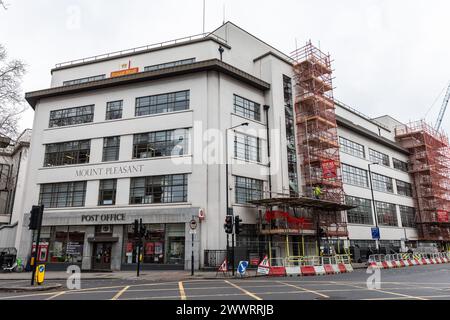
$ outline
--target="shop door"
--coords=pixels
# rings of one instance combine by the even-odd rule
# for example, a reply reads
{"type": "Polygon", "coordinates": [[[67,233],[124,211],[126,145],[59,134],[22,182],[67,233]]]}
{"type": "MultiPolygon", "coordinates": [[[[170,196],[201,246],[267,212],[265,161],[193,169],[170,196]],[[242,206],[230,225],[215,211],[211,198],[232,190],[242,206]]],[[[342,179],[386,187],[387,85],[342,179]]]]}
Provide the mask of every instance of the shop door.
{"type": "Polygon", "coordinates": [[[111,268],[111,255],[112,243],[107,243],[97,242],[99,243],[94,243],[93,258],[93,264],[92,269],[97,270],[110,270],[111,268]]]}

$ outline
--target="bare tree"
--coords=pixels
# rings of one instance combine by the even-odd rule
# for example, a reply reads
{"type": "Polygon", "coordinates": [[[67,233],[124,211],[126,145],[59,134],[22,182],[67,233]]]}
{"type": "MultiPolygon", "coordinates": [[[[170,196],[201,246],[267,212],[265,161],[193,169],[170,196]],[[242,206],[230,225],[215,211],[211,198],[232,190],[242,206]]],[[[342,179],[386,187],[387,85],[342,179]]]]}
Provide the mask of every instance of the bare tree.
{"type": "Polygon", "coordinates": [[[22,79],[25,72],[25,66],[22,61],[14,59],[8,61],[6,49],[0,43],[0,137],[5,136],[15,138],[18,133],[18,123],[22,114],[26,109],[24,102],[21,85],[22,79]]]}

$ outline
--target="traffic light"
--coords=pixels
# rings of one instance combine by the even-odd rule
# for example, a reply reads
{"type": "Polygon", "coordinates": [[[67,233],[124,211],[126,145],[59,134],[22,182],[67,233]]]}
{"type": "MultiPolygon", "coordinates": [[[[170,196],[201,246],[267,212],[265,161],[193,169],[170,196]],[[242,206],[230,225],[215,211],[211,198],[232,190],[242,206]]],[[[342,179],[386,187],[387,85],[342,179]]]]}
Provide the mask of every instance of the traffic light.
{"type": "Polygon", "coordinates": [[[135,239],[139,238],[139,220],[137,219],[135,219],[134,222],[133,230],[134,236],[135,239]]]}
{"type": "Polygon", "coordinates": [[[239,234],[242,230],[241,227],[242,227],[240,223],[242,222],[242,220],[238,215],[234,217],[234,222],[235,234],[239,234]]]}
{"type": "Polygon", "coordinates": [[[319,237],[324,238],[327,236],[326,233],[325,229],[323,227],[319,227],[318,231],[319,233],[319,237]]]}
{"type": "Polygon", "coordinates": [[[142,219],[140,219],[139,226],[139,232],[140,238],[141,238],[145,237],[146,233],[146,228],[142,223],[142,219]]]}
{"type": "Polygon", "coordinates": [[[224,229],[227,234],[231,234],[233,231],[233,216],[229,215],[227,215],[225,219],[224,229]]]}
{"type": "Polygon", "coordinates": [[[35,230],[39,229],[41,221],[42,209],[42,208],[43,207],[34,205],[31,210],[30,213],[29,230],[35,230]]]}

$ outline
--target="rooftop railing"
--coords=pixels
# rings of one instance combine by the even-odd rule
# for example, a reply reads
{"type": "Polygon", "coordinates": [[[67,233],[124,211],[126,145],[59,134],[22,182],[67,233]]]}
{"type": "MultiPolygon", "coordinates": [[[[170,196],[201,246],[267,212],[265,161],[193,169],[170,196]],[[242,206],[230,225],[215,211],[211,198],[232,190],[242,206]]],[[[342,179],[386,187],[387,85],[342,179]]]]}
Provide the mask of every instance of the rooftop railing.
{"type": "Polygon", "coordinates": [[[70,61],[59,63],[55,65],[55,68],[60,68],[83,63],[92,62],[99,60],[117,57],[119,57],[123,55],[139,53],[140,52],[144,52],[151,49],[160,48],[171,45],[197,40],[204,38],[212,38],[217,40],[221,42],[227,43],[226,40],[212,33],[203,33],[199,34],[190,36],[176,39],[148,45],[108,53],[89,57],[70,61]]]}

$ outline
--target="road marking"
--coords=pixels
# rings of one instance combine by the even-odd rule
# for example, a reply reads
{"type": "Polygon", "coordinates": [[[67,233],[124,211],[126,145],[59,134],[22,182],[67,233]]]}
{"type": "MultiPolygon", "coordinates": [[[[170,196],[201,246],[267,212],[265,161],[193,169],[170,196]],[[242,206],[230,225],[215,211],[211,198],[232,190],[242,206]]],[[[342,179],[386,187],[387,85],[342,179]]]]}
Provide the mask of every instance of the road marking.
{"type": "MultiPolygon", "coordinates": [[[[368,291],[374,291],[382,293],[385,293],[398,296],[412,299],[423,300],[430,300],[421,297],[409,295],[398,293],[388,291],[374,288],[375,289],[371,289],[367,288],[368,291]]],[[[356,288],[363,289],[364,289],[363,287],[342,283],[340,284],[356,288]]],[[[407,289],[409,288],[404,288],[407,289]]]]}
{"type": "Polygon", "coordinates": [[[224,282],[229,284],[234,287],[256,300],[263,300],[263,299],[259,297],[245,289],[235,284],[230,282],[227,280],[224,281],[224,282]]]}
{"type": "Polygon", "coordinates": [[[20,295],[12,296],[0,297],[0,300],[10,299],[14,299],[18,298],[18,299],[26,297],[43,296],[48,295],[52,295],[55,293],[37,293],[35,294],[30,294],[20,295]]]}
{"type": "Polygon", "coordinates": [[[178,284],[179,289],[180,297],[181,300],[185,300],[187,299],[183,284],[183,282],[181,281],[179,281],[178,284]]]}
{"type": "Polygon", "coordinates": [[[278,282],[287,286],[288,286],[308,292],[318,295],[325,298],[330,298],[330,297],[326,295],[313,290],[312,290],[295,285],[280,281],[276,281],[278,282]]]}
{"type": "Polygon", "coordinates": [[[46,300],[52,300],[52,299],[62,295],[66,293],[67,292],[64,291],[60,292],[52,296],[45,299],[46,300]]]}
{"type": "Polygon", "coordinates": [[[126,286],[116,294],[111,300],[118,300],[118,298],[131,286],[126,286]]]}

